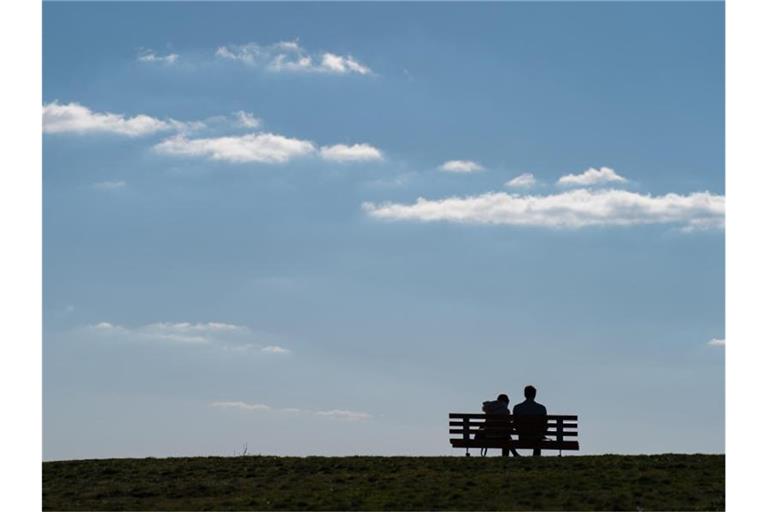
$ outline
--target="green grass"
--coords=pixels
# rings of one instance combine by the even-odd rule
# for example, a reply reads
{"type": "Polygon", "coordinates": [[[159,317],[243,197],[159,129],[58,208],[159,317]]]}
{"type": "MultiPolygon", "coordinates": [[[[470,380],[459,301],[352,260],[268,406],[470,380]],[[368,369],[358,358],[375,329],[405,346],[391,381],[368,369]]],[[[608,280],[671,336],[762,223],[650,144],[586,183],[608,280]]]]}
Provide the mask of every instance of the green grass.
{"type": "Polygon", "coordinates": [[[81,460],[43,463],[43,509],[50,510],[633,510],[723,510],[725,505],[724,487],[725,459],[723,455],[667,455],[646,456],[582,456],[529,458],[471,457],[270,457],[266,456],[81,460]]]}

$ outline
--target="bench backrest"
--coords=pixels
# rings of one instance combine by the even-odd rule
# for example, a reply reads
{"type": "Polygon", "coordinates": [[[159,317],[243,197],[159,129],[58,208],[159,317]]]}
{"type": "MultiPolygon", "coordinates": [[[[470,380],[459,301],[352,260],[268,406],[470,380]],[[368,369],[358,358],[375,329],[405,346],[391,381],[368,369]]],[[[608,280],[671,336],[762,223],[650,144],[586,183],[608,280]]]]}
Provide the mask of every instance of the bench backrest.
{"type": "Polygon", "coordinates": [[[522,438],[526,438],[546,436],[547,438],[561,442],[567,437],[572,438],[577,436],[578,416],[574,415],[558,415],[536,416],[491,415],[474,413],[449,413],[449,433],[454,436],[458,435],[465,440],[474,439],[478,432],[484,432],[487,437],[501,437],[512,434],[516,434],[522,438]]]}

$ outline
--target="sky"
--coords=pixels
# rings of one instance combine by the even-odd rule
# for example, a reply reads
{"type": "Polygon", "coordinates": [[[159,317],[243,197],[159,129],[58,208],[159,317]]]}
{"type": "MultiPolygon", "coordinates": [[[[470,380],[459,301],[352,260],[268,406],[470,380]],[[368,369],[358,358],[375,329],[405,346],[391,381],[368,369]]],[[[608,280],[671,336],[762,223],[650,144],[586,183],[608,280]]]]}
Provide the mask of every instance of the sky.
{"type": "Polygon", "coordinates": [[[285,455],[464,455],[448,444],[448,412],[480,412],[481,403],[503,392],[520,402],[524,385],[533,384],[551,414],[578,414],[581,453],[724,453],[724,7],[722,3],[254,4],[53,3],[43,8],[43,448],[45,460],[117,457],[228,455],[238,452],[285,455]]]}

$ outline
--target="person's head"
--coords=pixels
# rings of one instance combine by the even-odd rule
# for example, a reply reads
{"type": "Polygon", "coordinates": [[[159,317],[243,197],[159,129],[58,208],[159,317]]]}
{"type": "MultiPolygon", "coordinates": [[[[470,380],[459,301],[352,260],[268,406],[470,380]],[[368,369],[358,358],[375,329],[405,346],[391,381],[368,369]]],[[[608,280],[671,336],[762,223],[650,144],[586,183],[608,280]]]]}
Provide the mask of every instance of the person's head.
{"type": "Polygon", "coordinates": [[[536,397],[536,393],[537,391],[535,387],[531,385],[529,385],[524,388],[524,395],[526,399],[532,400],[536,397]]]}
{"type": "Polygon", "coordinates": [[[498,401],[503,402],[509,404],[510,401],[508,396],[505,394],[499,394],[497,398],[498,401]]]}

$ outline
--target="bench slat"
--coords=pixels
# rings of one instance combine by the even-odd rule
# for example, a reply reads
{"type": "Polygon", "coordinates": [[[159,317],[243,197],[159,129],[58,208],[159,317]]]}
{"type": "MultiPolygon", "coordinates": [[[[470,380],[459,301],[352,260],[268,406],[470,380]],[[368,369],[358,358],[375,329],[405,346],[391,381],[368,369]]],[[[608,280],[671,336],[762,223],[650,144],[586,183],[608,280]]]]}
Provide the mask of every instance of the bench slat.
{"type": "MultiPolygon", "coordinates": [[[[565,429],[575,429],[579,427],[577,423],[570,422],[568,423],[562,423],[562,427],[565,429]]],[[[469,427],[475,427],[488,424],[484,421],[469,421],[469,427]]],[[[459,427],[464,425],[464,421],[449,421],[449,426],[459,427]]],[[[561,424],[554,422],[548,422],[547,425],[550,428],[556,428],[561,424]]],[[[494,419],[494,423],[498,422],[498,419],[494,419]]]]}
{"type": "MultiPolygon", "coordinates": [[[[572,437],[578,436],[578,432],[568,431],[564,431],[560,432],[556,431],[547,431],[542,435],[555,437],[559,436],[572,437]]],[[[474,436],[475,433],[480,432],[484,432],[490,434],[505,432],[510,432],[508,431],[499,429],[491,430],[492,429],[484,430],[473,430],[469,430],[470,435],[474,436]]],[[[463,434],[465,433],[464,429],[455,428],[457,429],[449,429],[449,434],[463,434]]],[[[516,435],[515,431],[510,433],[513,435],[516,435]]]]}
{"type": "MultiPolygon", "coordinates": [[[[488,415],[481,413],[449,413],[449,419],[454,419],[458,420],[466,418],[473,419],[486,419],[489,417],[494,417],[494,415],[488,415]]],[[[578,420],[578,415],[547,415],[547,420],[553,420],[574,421],[578,420]]]]}
{"type": "Polygon", "coordinates": [[[525,442],[517,440],[506,441],[498,440],[475,440],[451,439],[451,445],[455,448],[509,448],[532,449],[534,448],[560,450],[579,450],[579,441],[546,441],[534,443],[530,442],[525,442]]]}

